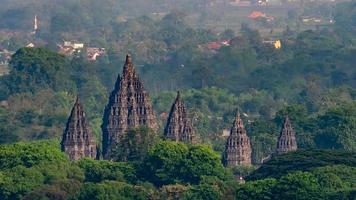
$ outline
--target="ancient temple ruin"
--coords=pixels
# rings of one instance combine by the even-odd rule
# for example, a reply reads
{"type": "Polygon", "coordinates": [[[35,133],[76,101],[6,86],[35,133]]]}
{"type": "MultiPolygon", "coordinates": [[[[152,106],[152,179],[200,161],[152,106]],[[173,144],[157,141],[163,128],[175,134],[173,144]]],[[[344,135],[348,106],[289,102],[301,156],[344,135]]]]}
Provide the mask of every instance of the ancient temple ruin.
{"type": "Polygon", "coordinates": [[[154,130],[158,130],[158,127],[152,107],[148,93],[144,90],[144,86],[134,68],[131,56],[127,54],[122,76],[118,76],[114,89],[111,94],[107,105],[104,112],[102,128],[103,134],[103,157],[106,159],[112,159],[111,151],[119,141],[118,140],[120,134],[125,134],[125,132],[131,128],[142,126],[146,126],[154,130]]]}
{"type": "Polygon", "coordinates": [[[225,146],[225,151],[223,156],[224,158],[224,165],[229,167],[236,166],[250,166],[251,164],[251,153],[252,153],[250,141],[249,137],[248,137],[241,118],[240,113],[238,110],[232,127],[229,136],[227,139],[225,146]]]}
{"type": "Polygon", "coordinates": [[[188,116],[187,110],[182,100],[181,100],[179,91],[178,90],[177,95],[175,101],[172,106],[171,109],[164,132],[165,137],[168,139],[179,142],[191,143],[195,143],[196,142],[193,128],[192,123],[188,116]]]}
{"type": "Polygon", "coordinates": [[[77,160],[83,158],[83,157],[96,158],[97,153],[96,144],[92,132],[90,128],[87,120],[82,106],[80,102],[79,97],[77,97],[76,101],[71,111],[71,113],[68,119],[65,130],[62,137],[61,145],[61,149],[68,155],[71,160],[77,160]]]}
{"type": "Polygon", "coordinates": [[[288,116],[285,119],[280,135],[278,139],[277,148],[277,153],[280,154],[298,150],[297,149],[297,144],[295,134],[288,116]]]}

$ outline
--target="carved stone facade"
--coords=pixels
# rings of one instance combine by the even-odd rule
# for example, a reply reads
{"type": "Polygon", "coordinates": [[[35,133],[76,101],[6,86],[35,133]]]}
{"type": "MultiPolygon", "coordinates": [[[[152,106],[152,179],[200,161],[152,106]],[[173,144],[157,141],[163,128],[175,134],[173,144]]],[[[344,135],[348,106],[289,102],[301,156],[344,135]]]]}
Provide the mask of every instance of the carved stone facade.
{"type": "Polygon", "coordinates": [[[250,166],[251,164],[251,153],[252,153],[250,141],[249,137],[248,137],[241,118],[240,115],[239,111],[238,111],[232,127],[230,132],[230,136],[227,139],[225,146],[224,158],[224,162],[225,166],[231,167],[236,166],[250,166]]]}
{"type": "Polygon", "coordinates": [[[123,69],[123,73],[121,77],[119,76],[114,88],[111,94],[107,105],[104,112],[102,128],[103,134],[103,155],[105,159],[112,159],[111,150],[118,141],[119,135],[124,133],[129,129],[141,126],[146,126],[154,130],[158,130],[158,127],[152,107],[148,93],[144,90],[144,86],[134,68],[131,56],[127,54],[125,64],[123,69]]]}
{"type": "Polygon", "coordinates": [[[280,154],[298,150],[297,149],[297,144],[295,134],[288,116],[285,119],[283,126],[278,139],[277,148],[277,153],[280,154]]]}
{"type": "Polygon", "coordinates": [[[68,119],[65,130],[62,137],[61,146],[62,151],[69,155],[70,160],[77,160],[82,158],[87,157],[95,159],[97,154],[96,144],[91,130],[86,119],[84,111],[82,106],[80,103],[79,97],[77,97],[76,101],[71,111],[70,117],[68,119]]]}
{"type": "Polygon", "coordinates": [[[166,138],[174,141],[181,142],[190,143],[194,143],[196,142],[193,128],[192,123],[188,116],[187,110],[182,100],[181,100],[179,91],[178,90],[177,95],[175,101],[172,106],[171,109],[164,132],[166,138]]]}

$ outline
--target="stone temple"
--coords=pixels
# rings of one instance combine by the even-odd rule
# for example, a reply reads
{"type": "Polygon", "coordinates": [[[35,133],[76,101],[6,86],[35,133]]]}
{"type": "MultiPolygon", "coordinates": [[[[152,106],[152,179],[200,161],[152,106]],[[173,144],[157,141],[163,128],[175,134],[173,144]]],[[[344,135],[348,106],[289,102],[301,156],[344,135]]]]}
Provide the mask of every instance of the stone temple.
{"type": "Polygon", "coordinates": [[[281,154],[286,153],[297,150],[297,144],[295,134],[288,116],[285,119],[280,135],[278,139],[277,148],[277,154],[281,154]]]}
{"type": "Polygon", "coordinates": [[[243,124],[239,111],[237,111],[236,117],[232,126],[229,137],[227,139],[225,146],[225,151],[223,156],[224,158],[224,165],[228,167],[239,166],[250,166],[251,164],[251,153],[252,153],[250,141],[243,124]]]}
{"type": "Polygon", "coordinates": [[[103,155],[104,159],[111,159],[114,157],[111,153],[112,148],[119,142],[118,139],[120,134],[124,134],[129,129],[141,126],[146,126],[154,130],[158,130],[158,127],[148,93],[144,90],[144,86],[134,68],[131,56],[127,54],[125,64],[123,68],[123,72],[121,78],[119,75],[115,84],[114,89],[110,95],[109,100],[104,112],[102,128],[103,136],[103,155]]]}
{"type": "Polygon", "coordinates": [[[171,109],[164,132],[164,134],[166,138],[177,142],[194,143],[196,142],[193,128],[191,120],[189,119],[186,107],[180,97],[180,94],[178,90],[177,95],[175,101],[172,106],[171,109]]]}
{"type": "Polygon", "coordinates": [[[65,130],[62,137],[61,146],[62,151],[69,155],[70,160],[78,160],[84,157],[87,157],[95,159],[97,154],[96,144],[91,130],[86,119],[84,111],[79,99],[79,97],[77,97],[76,101],[71,111],[71,113],[68,119],[65,130]]]}

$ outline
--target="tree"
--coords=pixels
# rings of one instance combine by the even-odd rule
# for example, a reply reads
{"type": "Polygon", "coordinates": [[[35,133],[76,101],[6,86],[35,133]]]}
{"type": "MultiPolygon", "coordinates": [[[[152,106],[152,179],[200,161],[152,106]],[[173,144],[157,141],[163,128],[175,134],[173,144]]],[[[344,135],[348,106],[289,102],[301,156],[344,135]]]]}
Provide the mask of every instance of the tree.
{"type": "Polygon", "coordinates": [[[0,145],[0,197],[5,200],[16,199],[32,199],[29,197],[48,196],[73,196],[78,188],[78,184],[84,180],[84,174],[78,166],[72,164],[60,150],[58,140],[55,144],[49,141],[40,141],[42,142],[24,143],[19,143],[11,145],[0,145]],[[72,184],[70,189],[68,184],[72,184]]]}
{"type": "Polygon", "coordinates": [[[24,196],[23,200],[44,199],[59,200],[74,199],[79,191],[82,184],[82,183],[76,180],[70,179],[68,180],[62,180],[58,181],[53,184],[49,185],[44,185],[41,187],[32,191],[25,196],[24,196]]]}
{"type": "Polygon", "coordinates": [[[133,166],[129,163],[123,163],[104,160],[83,159],[78,162],[79,167],[84,171],[85,177],[85,181],[88,182],[98,183],[107,180],[127,182],[133,183],[133,182],[137,181],[136,172],[133,166]]]}
{"type": "Polygon", "coordinates": [[[11,112],[8,110],[4,108],[0,108],[0,144],[15,142],[19,140],[19,136],[17,135],[17,131],[18,127],[13,124],[11,120],[11,112]]]}
{"type": "Polygon", "coordinates": [[[55,145],[53,141],[36,141],[38,142],[26,143],[18,143],[10,145],[0,145],[0,170],[9,169],[18,166],[32,167],[40,164],[44,162],[62,162],[67,160],[66,156],[60,151],[59,145],[55,145]]]}
{"type": "Polygon", "coordinates": [[[213,151],[210,146],[202,145],[194,145],[189,148],[189,151],[185,160],[184,165],[183,172],[185,172],[186,177],[184,178],[186,182],[193,183],[199,183],[204,176],[214,176],[224,180],[225,176],[225,171],[221,163],[220,155],[213,151]]]}
{"type": "Polygon", "coordinates": [[[12,168],[11,172],[4,173],[2,177],[0,175],[0,197],[5,200],[9,199],[21,199],[24,195],[33,190],[41,186],[44,182],[44,177],[42,173],[36,169],[34,168],[27,168],[23,166],[19,166],[12,168]]]}
{"type": "Polygon", "coordinates": [[[319,200],[323,199],[323,194],[320,186],[316,177],[312,174],[308,172],[295,172],[287,175],[281,178],[278,182],[273,193],[277,196],[274,197],[277,199],[285,199],[306,200],[319,200]]]}
{"type": "Polygon", "coordinates": [[[188,200],[216,200],[220,199],[223,195],[221,191],[219,190],[220,188],[214,186],[214,185],[203,183],[200,184],[195,186],[194,186],[189,190],[184,193],[184,197],[181,199],[188,200]]]}
{"type": "Polygon", "coordinates": [[[311,172],[313,174],[318,178],[318,181],[323,189],[329,191],[336,191],[338,190],[354,188],[356,184],[356,167],[343,165],[328,165],[330,166],[321,167],[313,169],[311,172]]]}
{"type": "Polygon", "coordinates": [[[309,149],[307,150],[299,150],[299,151],[281,155],[275,155],[268,161],[262,165],[250,175],[247,178],[250,180],[256,180],[269,177],[278,178],[293,172],[296,171],[310,171],[316,168],[331,165],[340,164],[348,166],[354,166],[356,163],[356,159],[353,152],[348,151],[336,150],[315,150],[309,149]]]}
{"type": "Polygon", "coordinates": [[[296,128],[303,128],[299,126],[303,126],[305,122],[306,122],[308,117],[308,113],[306,107],[302,105],[298,104],[294,104],[287,106],[282,109],[276,113],[276,116],[274,120],[277,124],[278,128],[279,126],[280,128],[283,123],[286,116],[288,116],[293,123],[295,129],[296,128]]]}
{"type": "Polygon", "coordinates": [[[274,198],[273,190],[277,183],[277,180],[273,178],[268,178],[266,179],[249,182],[237,188],[236,195],[236,199],[249,200],[269,200],[274,198]]]}
{"type": "Polygon", "coordinates": [[[202,145],[193,145],[189,147],[185,144],[168,141],[162,141],[153,146],[149,151],[147,158],[144,160],[141,171],[142,176],[151,182],[159,186],[176,183],[191,183],[195,184],[200,182],[204,176],[214,176],[220,179],[226,179],[231,178],[231,174],[224,170],[223,165],[222,167],[220,156],[211,149],[210,147],[202,145]]]}
{"type": "Polygon", "coordinates": [[[148,151],[150,147],[154,145],[154,144],[157,140],[157,134],[152,130],[146,127],[142,127],[138,128],[128,130],[126,133],[120,135],[119,137],[119,141],[113,151],[113,155],[115,155],[115,159],[121,161],[141,161],[145,158],[148,151]]]}
{"type": "Polygon", "coordinates": [[[339,106],[335,108],[329,109],[325,114],[318,116],[318,130],[317,135],[315,139],[316,144],[321,148],[334,148],[338,149],[340,148],[353,151],[356,149],[356,134],[355,136],[356,130],[356,108],[355,104],[347,104],[339,106]]]}
{"type": "Polygon", "coordinates": [[[14,54],[10,63],[12,67],[10,74],[6,77],[6,84],[10,92],[10,94],[24,92],[35,92],[41,89],[45,89],[49,88],[56,91],[63,90],[68,90],[66,91],[74,90],[74,83],[70,80],[69,75],[69,68],[64,56],[58,54],[50,51],[44,48],[21,48],[14,54]]]}
{"type": "Polygon", "coordinates": [[[175,184],[173,185],[165,185],[160,188],[159,193],[160,199],[182,199],[184,194],[186,193],[184,192],[188,190],[192,187],[185,185],[179,184],[175,184]]]}
{"type": "Polygon", "coordinates": [[[96,200],[108,199],[117,200],[129,200],[133,199],[138,200],[143,200],[148,199],[149,195],[147,191],[146,192],[144,188],[131,185],[128,184],[123,182],[109,181],[103,181],[105,182],[97,183],[98,184],[91,183],[87,183],[82,187],[78,196],[78,200],[85,200],[89,199],[96,200]]]}
{"type": "Polygon", "coordinates": [[[148,152],[147,157],[142,164],[141,174],[148,180],[156,185],[164,185],[181,182],[182,180],[180,177],[182,176],[185,158],[187,157],[189,150],[187,146],[182,143],[178,143],[169,141],[161,141],[153,146],[148,152]]]}

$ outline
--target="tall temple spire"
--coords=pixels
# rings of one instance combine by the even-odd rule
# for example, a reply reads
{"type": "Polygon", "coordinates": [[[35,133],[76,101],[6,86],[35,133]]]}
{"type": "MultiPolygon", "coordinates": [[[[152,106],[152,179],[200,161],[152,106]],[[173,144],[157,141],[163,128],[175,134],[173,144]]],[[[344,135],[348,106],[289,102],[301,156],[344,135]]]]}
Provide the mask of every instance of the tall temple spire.
{"type": "Polygon", "coordinates": [[[79,96],[77,96],[66,125],[62,138],[61,145],[61,149],[68,155],[71,160],[77,160],[84,157],[96,158],[97,151],[96,146],[92,132],[87,122],[83,108],[80,102],[79,96]]]}
{"type": "Polygon", "coordinates": [[[132,62],[132,58],[130,54],[127,54],[126,57],[125,63],[123,71],[123,76],[130,74],[131,75],[135,75],[135,70],[132,62]]]}
{"type": "Polygon", "coordinates": [[[183,102],[180,97],[180,93],[181,92],[177,91],[177,96],[171,108],[171,109],[164,132],[166,138],[172,140],[179,142],[194,143],[196,142],[195,139],[194,131],[192,125],[192,124],[188,116],[187,110],[183,102]]]}
{"type": "Polygon", "coordinates": [[[297,144],[295,134],[288,116],[286,116],[283,125],[280,135],[278,139],[277,148],[277,153],[280,154],[298,150],[297,149],[297,144]]]}
{"type": "Polygon", "coordinates": [[[111,94],[107,105],[104,112],[102,128],[103,134],[103,155],[105,159],[111,159],[116,156],[112,155],[112,150],[119,141],[119,135],[124,134],[130,129],[141,126],[146,126],[156,131],[158,127],[148,93],[144,90],[144,86],[134,68],[131,57],[128,53],[123,70],[122,77],[118,76],[114,89],[111,94]]]}
{"type": "Polygon", "coordinates": [[[251,147],[250,140],[244,128],[243,122],[241,118],[239,110],[238,110],[232,127],[230,133],[229,137],[227,139],[225,146],[224,158],[224,162],[225,166],[238,166],[240,165],[247,166],[251,165],[251,154],[252,152],[251,147]]]}

